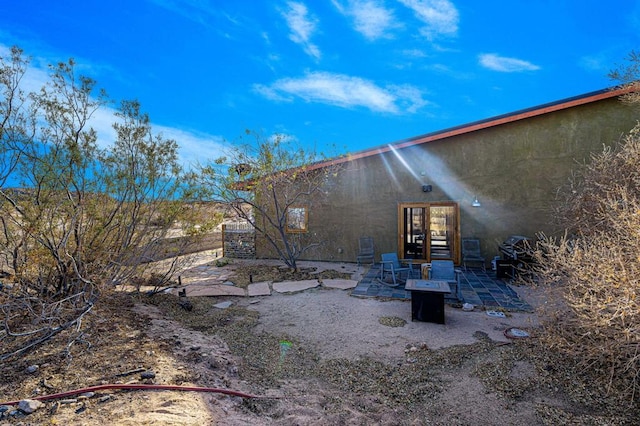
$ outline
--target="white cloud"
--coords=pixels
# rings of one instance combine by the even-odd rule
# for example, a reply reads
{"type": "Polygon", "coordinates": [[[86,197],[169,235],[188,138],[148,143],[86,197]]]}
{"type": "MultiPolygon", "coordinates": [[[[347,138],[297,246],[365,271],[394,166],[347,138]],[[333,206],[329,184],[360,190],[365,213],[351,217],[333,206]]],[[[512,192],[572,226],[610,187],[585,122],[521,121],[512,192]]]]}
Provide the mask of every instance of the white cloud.
{"type": "Polygon", "coordinates": [[[418,19],[427,25],[420,30],[421,34],[431,40],[441,35],[455,35],[458,29],[459,17],[458,11],[452,3],[448,0],[397,0],[412,11],[418,19]]]}
{"type": "Polygon", "coordinates": [[[199,164],[205,163],[221,156],[228,152],[231,146],[223,137],[171,127],[154,125],[153,130],[162,134],[165,138],[174,140],[178,143],[179,149],[179,156],[181,164],[186,168],[199,164]]]}
{"type": "Polygon", "coordinates": [[[584,69],[590,71],[594,71],[599,72],[605,74],[610,70],[611,61],[603,55],[597,55],[584,56],[579,59],[579,65],[584,69]]]}
{"type": "Polygon", "coordinates": [[[216,9],[214,5],[198,0],[149,0],[157,6],[158,6],[180,15],[184,18],[204,26],[211,26],[212,17],[216,15],[216,9]]]}
{"type": "Polygon", "coordinates": [[[534,71],[540,69],[540,67],[530,62],[521,59],[505,57],[492,53],[488,54],[483,54],[479,55],[479,61],[482,66],[491,70],[502,72],[511,72],[534,71]]]}
{"type": "Polygon", "coordinates": [[[384,88],[362,78],[324,72],[312,72],[300,78],[287,78],[278,80],[269,86],[259,85],[253,86],[257,92],[270,99],[278,101],[291,101],[297,97],[309,102],[330,104],[345,108],[364,107],[373,111],[398,114],[404,112],[414,112],[426,104],[419,89],[411,86],[391,86],[384,88]]]}
{"type": "Polygon", "coordinates": [[[418,49],[406,49],[402,51],[402,54],[408,57],[417,58],[425,58],[427,57],[426,53],[422,50],[418,49]]]}
{"type": "MultiPolygon", "coordinates": [[[[229,148],[223,137],[207,134],[200,132],[195,132],[184,129],[156,124],[152,123],[152,132],[157,135],[160,134],[165,139],[171,139],[176,141],[178,145],[178,150],[179,162],[187,169],[195,165],[218,157],[229,148]]],[[[115,140],[117,135],[112,126],[118,119],[115,115],[116,109],[109,107],[102,107],[94,113],[90,120],[89,125],[96,130],[98,139],[97,142],[101,148],[108,148],[115,140]]]]}
{"type": "Polygon", "coordinates": [[[411,113],[415,113],[421,108],[430,103],[423,99],[423,93],[416,87],[408,85],[400,85],[398,86],[392,86],[388,88],[395,94],[397,101],[406,112],[411,113]]]}
{"type": "Polygon", "coordinates": [[[381,1],[374,0],[348,0],[347,5],[343,6],[338,0],[331,0],[335,7],[343,14],[352,18],[354,23],[355,29],[362,34],[368,39],[373,40],[381,38],[391,38],[390,30],[399,27],[392,10],[385,8],[381,1]]]}
{"type": "Polygon", "coordinates": [[[317,19],[309,14],[307,7],[303,3],[295,2],[287,2],[288,9],[281,14],[284,17],[291,32],[289,38],[295,43],[301,45],[306,53],[316,59],[320,59],[321,53],[318,47],[310,41],[317,28],[317,19]]]}

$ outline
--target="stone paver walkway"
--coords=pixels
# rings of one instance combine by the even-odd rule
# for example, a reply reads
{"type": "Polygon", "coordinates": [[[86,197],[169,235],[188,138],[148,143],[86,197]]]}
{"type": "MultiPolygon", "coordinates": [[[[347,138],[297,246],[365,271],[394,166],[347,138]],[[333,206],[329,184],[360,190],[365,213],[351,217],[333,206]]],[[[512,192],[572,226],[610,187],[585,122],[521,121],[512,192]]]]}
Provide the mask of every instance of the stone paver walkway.
{"type": "MultiPolygon", "coordinates": [[[[517,293],[503,280],[496,278],[495,272],[469,268],[461,272],[461,291],[463,302],[488,309],[500,308],[511,311],[525,311],[530,312],[534,309],[519,297],[517,293]]],[[[354,296],[363,297],[376,297],[402,299],[410,299],[411,295],[409,291],[404,290],[404,286],[391,287],[379,282],[380,272],[379,265],[373,265],[350,294],[354,296]]],[[[461,303],[452,296],[445,296],[447,303],[461,303]]]]}
{"type": "MultiPolygon", "coordinates": [[[[328,269],[336,269],[352,274],[352,280],[335,279],[273,282],[268,281],[249,284],[246,289],[233,285],[233,269],[200,263],[185,271],[181,277],[183,286],[173,290],[176,295],[180,289],[186,289],[186,296],[229,296],[248,297],[267,296],[275,292],[283,294],[293,293],[319,287],[350,290],[352,296],[403,299],[410,299],[410,292],[404,290],[404,286],[391,287],[380,283],[378,279],[380,272],[378,264],[364,267],[351,264],[340,264],[320,262],[301,262],[301,267],[315,267],[319,270],[328,269]]],[[[500,308],[511,311],[531,311],[534,309],[526,302],[519,298],[517,293],[504,281],[496,278],[496,272],[470,268],[461,272],[461,291],[463,302],[487,309],[500,308]]],[[[453,303],[460,302],[449,296],[446,302],[453,303]]],[[[259,260],[254,262],[263,264],[270,261],[259,260]]]]}

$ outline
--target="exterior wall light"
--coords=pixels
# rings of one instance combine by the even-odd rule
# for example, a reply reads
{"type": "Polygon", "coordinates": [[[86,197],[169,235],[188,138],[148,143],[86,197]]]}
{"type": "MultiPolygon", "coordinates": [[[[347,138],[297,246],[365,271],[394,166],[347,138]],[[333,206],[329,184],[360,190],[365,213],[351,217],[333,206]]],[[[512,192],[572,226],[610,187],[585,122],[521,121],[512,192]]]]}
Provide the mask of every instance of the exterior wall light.
{"type": "Polygon", "coordinates": [[[471,205],[473,207],[480,207],[481,205],[481,204],[478,199],[476,195],[474,199],[474,200],[471,205]]]}

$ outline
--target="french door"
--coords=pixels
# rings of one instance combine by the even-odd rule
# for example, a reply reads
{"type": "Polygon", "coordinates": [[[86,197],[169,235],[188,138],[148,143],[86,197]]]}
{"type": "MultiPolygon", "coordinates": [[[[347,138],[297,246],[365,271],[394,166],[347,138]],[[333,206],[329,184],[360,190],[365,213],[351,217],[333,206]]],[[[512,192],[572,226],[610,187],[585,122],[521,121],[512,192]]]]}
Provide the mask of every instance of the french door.
{"type": "Polygon", "coordinates": [[[459,208],[457,203],[400,203],[398,213],[398,239],[399,254],[402,258],[430,262],[434,260],[452,260],[458,265],[460,257],[459,239],[459,208]]]}

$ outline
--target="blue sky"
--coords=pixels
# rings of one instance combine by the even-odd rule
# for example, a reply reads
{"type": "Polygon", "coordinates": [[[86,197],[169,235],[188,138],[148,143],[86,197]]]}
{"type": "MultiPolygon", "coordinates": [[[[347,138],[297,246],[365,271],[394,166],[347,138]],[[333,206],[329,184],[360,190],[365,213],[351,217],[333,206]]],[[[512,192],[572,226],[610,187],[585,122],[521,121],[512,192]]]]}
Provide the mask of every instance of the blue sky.
{"type": "MultiPolygon", "coordinates": [[[[266,134],[283,133],[296,143],[330,155],[352,152],[612,86],[606,74],[624,61],[631,49],[640,50],[640,0],[483,0],[270,0],[82,0],[0,0],[0,51],[4,56],[11,45],[18,45],[34,58],[27,82],[35,87],[43,78],[46,64],[74,57],[81,72],[97,80],[114,100],[138,99],[162,135],[178,140],[185,163],[217,157],[248,128],[266,134]]],[[[110,111],[105,111],[95,119],[103,144],[110,138],[110,111]]]]}

